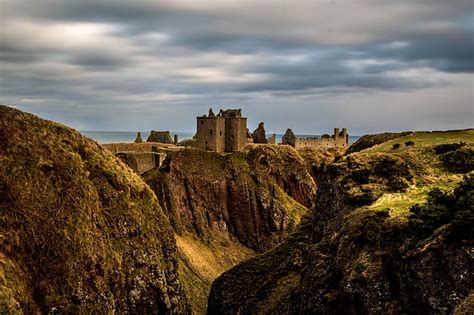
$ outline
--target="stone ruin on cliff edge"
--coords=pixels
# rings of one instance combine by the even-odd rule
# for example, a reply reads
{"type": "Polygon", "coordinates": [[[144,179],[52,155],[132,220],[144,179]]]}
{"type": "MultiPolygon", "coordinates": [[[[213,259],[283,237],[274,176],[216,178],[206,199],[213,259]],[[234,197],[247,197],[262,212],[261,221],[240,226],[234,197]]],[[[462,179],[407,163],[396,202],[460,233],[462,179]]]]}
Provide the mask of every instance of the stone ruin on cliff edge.
{"type": "MultiPolygon", "coordinates": [[[[159,131],[151,130],[150,134],[146,141],[147,142],[152,142],[168,144],[173,144],[177,145],[178,143],[178,135],[174,134],[174,141],[171,137],[170,131],[159,131]]],[[[134,142],[137,143],[143,143],[142,137],[141,136],[141,132],[137,132],[137,134],[136,138],[134,142]]]]}
{"type": "Polygon", "coordinates": [[[329,148],[347,148],[349,145],[349,137],[346,128],[343,128],[341,132],[339,132],[339,128],[334,128],[334,134],[331,136],[327,134],[322,135],[321,138],[315,137],[304,138],[295,136],[295,135],[291,129],[287,129],[286,133],[282,138],[282,144],[289,145],[297,149],[307,147],[322,148],[320,149],[329,148]]]}
{"type": "Polygon", "coordinates": [[[224,152],[234,152],[243,149],[248,142],[247,122],[247,118],[242,116],[241,109],[234,109],[222,110],[216,115],[210,108],[208,115],[197,117],[197,131],[194,139],[198,148],[209,150],[221,153],[224,152]]]}
{"type": "MultiPolygon", "coordinates": [[[[265,144],[276,144],[276,134],[266,139],[266,135],[263,121],[251,135],[247,128],[247,118],[242,116],[241,109],[236,109],[220,110],[217,116],[210,107],[208,115],[205,115],[197,117],[197,132],[193,138],[195,142],[196,147],[203,149],[221,153],[226,152],[234,152],[243,149],[248,143],[265,144]]],[[[289,145],[295,148],[311,147],[323,149],[330,148],[347,148],[349,143],[347,131],[344,127],[340,133],[339,128],[335,128],[332,136],[325,134],[321,138],[313,137],[308,138],[296,137],[290,128],[288,129],[283,137],[281,144],[289,145]]]]}

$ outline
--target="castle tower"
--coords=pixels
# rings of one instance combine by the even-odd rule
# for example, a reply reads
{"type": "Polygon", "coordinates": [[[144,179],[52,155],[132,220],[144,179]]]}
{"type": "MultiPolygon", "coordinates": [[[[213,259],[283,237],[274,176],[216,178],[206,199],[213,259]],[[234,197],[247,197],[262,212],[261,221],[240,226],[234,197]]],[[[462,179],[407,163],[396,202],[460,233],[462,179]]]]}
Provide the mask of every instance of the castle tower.
{"type": "Polygon", "coordinates": [[[216,117],[210,108],[208,116],[204,115],[200,117],[197,117],[197,131],[195,137],[197,147],[205,150],[209,150],[221,153],[225,151],[225,118],[219,116],[218,114],[216,117]]]}
{"type": "Polygon", "coordinates": [[[337,146],[339,139],[339,128],[334,128],[334,140],[336,144],[336,146],[337,146]]]}
{"type": "Polygon", "coordinates": [[[228,109],[230,110],[220,111],[221,115],[225,118],[225,152],[233,152],[238,151],[244,148],[247,143],[247,118],[242,116],[241,109],[228,109]]]}
{"type": "Polygon", "coordinates": [[[344,127],[342,130],[342,138],[344,142],[344,146],[347,147],[349,144],[349,137],[347,131],[346,127],[345,129],[344,127]]]}

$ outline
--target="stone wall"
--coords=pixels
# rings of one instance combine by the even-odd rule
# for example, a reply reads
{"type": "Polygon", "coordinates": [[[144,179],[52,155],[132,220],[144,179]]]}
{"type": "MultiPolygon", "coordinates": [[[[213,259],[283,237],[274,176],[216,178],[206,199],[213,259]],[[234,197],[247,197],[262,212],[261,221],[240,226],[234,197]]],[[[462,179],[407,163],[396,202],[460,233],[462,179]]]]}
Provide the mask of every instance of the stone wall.
{"type": "Polygon", "coordinates": [[[347,130],[345,128],[339,133],[339,128],[335,128],[333,136],[324,135],[320,138],[316,137],[304,138],[295,136],[291,129],[288,129],[282,139],[282,144],[290,145],[297,149],[302,148],[308,147],[323,148],[347,148],[349,145],[347,130]]]}
{"type": "Polygon", "coordinates": [[[148,152],[128,152],[116,152],[115,155],[128,165],[133,171],[140,175],[141,175],[155,168],[159,168],[162,164],[166,156],[166,153],[148,152]]]}
{"type": "Polygon", "coordinates": [[[233,152],[238,151],[244,148],[247,143],[247,118],[243,117],[236,117],[232,118],[225,118],[225,152],[233,152]]]}
{"type": "Polygon", "coordinates": [[[225,151],[225,118],[221,117],[207,117],[203,116],[197,118],[197,132],[195,136],[195,139],[198,147],[205,150],[209,150],[221,153],[225,151]]]}

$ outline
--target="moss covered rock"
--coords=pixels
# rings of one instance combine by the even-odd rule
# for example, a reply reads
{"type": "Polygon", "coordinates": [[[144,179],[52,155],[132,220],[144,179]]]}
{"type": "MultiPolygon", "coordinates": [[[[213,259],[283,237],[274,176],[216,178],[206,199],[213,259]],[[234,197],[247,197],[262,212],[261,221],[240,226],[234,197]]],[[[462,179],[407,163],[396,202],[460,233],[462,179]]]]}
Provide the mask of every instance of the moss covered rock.
{"type": "Polygon", "coordinates": [[[187,313],[188,309],[178,276],[176,243],[167,217],[162,211],[154,194],[142,180],[109,152],[72,129],[5,106],[0,106],[0,239],[0,312],[23,313],[77,312],[104,313],[112,312],[127,313],[187,313]]]}

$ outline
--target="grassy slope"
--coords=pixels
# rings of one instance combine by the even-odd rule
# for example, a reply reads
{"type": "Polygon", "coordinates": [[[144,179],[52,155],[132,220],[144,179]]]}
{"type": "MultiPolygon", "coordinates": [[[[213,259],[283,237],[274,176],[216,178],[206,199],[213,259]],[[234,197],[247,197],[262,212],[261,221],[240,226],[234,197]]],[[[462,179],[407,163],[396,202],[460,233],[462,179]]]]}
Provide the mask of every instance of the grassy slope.
{"type": "Polygon", "coordinates": [[[169,311],[184,312],[186,308],[177,273],[177,254],[176,245],[168,219],[159,206],[155,195],[142,180],[108,151],[103,149],[95,142],[66,127],[8,107],[0,106],[0,240],[0,312],[27,313],[59,311],[64,312],[164,312],[169,311]]]}
{"type": "MultiPolygon", "coordinates": [[[[437,247],[443,253],[443,246],[436,243],[440,237],[432,236],[427,240],[417,240],[425,246],[411,252],[404,263],[409,271],[393,269],[387,273],[387,265],[392,268],[393,259],[400,259],[400,251],[407,251],[404,237],[417,239],[417,234],[405,231],[409,209],[413,204],[425,202],[429,191],[436,186],[449,191],[460,181],[463,174],[450,173],[434,153],[433,146],[443,143],[465,142],[472,148],[474,141],[474,132],[466,131],[425,133],[419,132],[387,142],[345,157],[321,171],[326,172],[317,185],[325,185],[316,210],[311,219],[278,247],[237,266],[225,273],[214,282],[210,297],[210,314],[220,314],[245,313],[251,311],[258,314],[277,313],[326,312],[347,312],[347,307],[363,307],[359,296],[363,296],[365,306],[389,310],[393,302],[386,304],[377,304],[385,295],[397,294],[389,291],[391,285],[397,286],[398,281],[409,284],[416,279],[413,286],[429,286],[441,281],[460,292],[467,279],[451,284],[452,275],[446,275],[448,280],[443,279],[443,271],[438,275],[432,266],[433,260],[442,259],[453,266],[454,278],[465,269],[467,252],[460,246],[446,245],[447,258],[436,254],[437,247]],[[415,147],[392,150],[392,144],[414,141],[415,147]],[[404,272],[409,273],[411,268],[419,269],[418,273],[411,280],[404,272]],[[390,279],[395,272],[399,272],[398,277],[393,284],[390,279]]],[[[406,287],[398,294],[409,302],[411,288],[406,287]]],[[[457,304],[451,298],[442,300],[444,306],[457,304]]],[[[406,306],[423,309],[429,306],[411,304],[406,306]]],[[[433,291],[440,291],[443,287],[433,287],[433,291]]],[[[434,296],[439,296],[440,292],[434,292],[434,296]]]]}
{"type": "Polygon", "coordinates": [[[386,193],[368,208],[375,210],[390,209],[390,216],[405,220],[409,212],[409,208],[415,204],[425,202],[429,192],[434,188],[438,188],[442,190],[451,190],[462,180],[462,174],[458,174],[447,172],[439,159],[434,152],[433,147],[439,144],[455,143],[464,142],[469,146],[474,148],[474,130],[466,130],[462,131],[440,132],[418,132],[386,142],[360,152],[360,154],[370,155],[379,154],[388,154],[405,159],[413,166],[414,180],[413,184],[404,193],[386,193]],[[407,147],[404,143],[412,140],[416,145],[413,147],[407,147]],[[401,148],[393,149],[393,144],[400,144],[401,148]]]}

